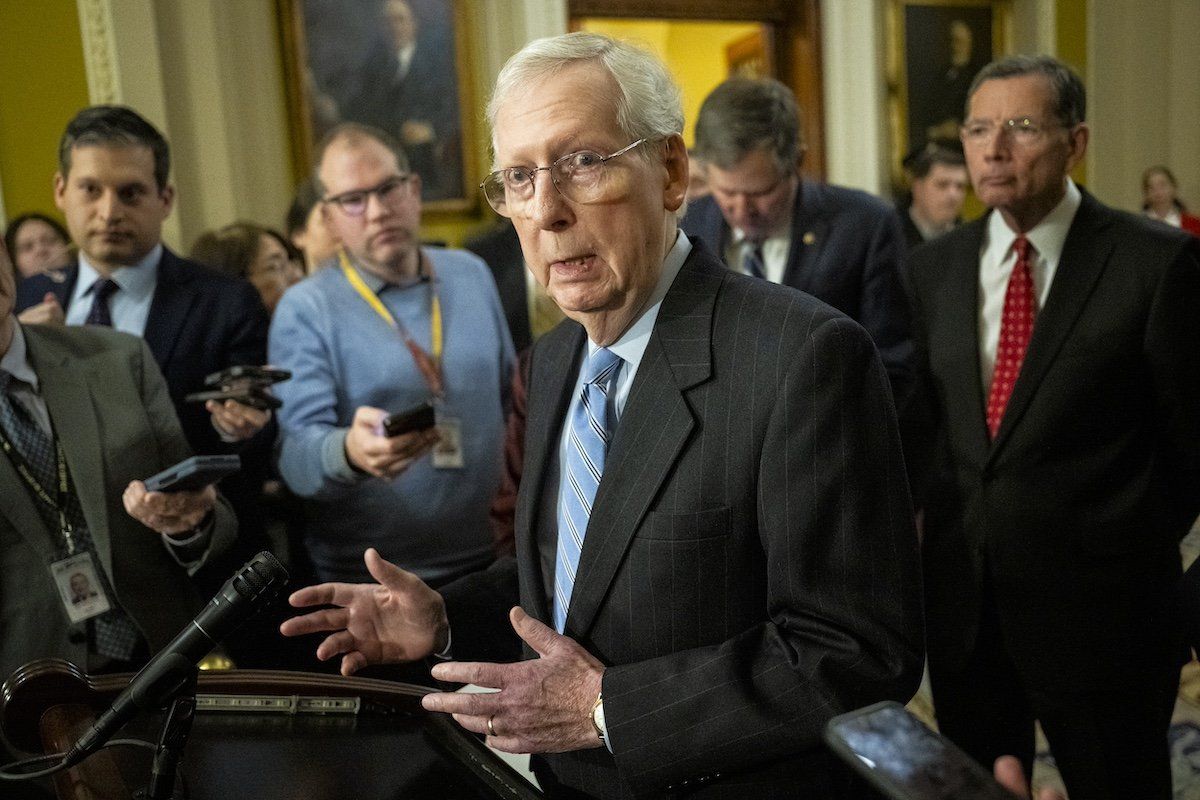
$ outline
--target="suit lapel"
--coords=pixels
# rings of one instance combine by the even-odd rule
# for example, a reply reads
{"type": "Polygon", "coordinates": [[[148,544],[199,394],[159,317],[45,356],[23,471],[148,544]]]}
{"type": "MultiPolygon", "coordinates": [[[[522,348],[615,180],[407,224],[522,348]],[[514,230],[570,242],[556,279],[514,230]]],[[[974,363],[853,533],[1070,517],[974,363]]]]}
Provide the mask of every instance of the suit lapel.
{"type": "Polygon", "coordinates": [[[608,455],[582,549],[566,626],[575,638],[585,638],[634,535],[663,483],[667,480],[696,423],[685,398],[685,391],[711,376],[711,328],[714,303],[726,269],[698,246],[688,258],[663,302],[608,455]]]}
{"type": "Polygon", "coordinates": [[[41,392],[53,421],[55,436],[62,445],[74,487],[102,562],[111,575],[111,545],[107,532],[109,528],[103,464],[101,460],[102,450],[98,432],[100,423],[93,402],[93,394],[84,368],[68,356],[57,351],[38,337],[36,331],[26,328],[30,358],[39,377],[41,392]]]}
{"type": "Polygon", "coordinates": [[[1027,353],[1009,400],[992,448],[991,459],[1003,447],[1041,384],[1047,371],[1069,335],[1105,266],[1115,243],[1103,233],[1107,225],[1101,205],[1085,192],[1082,203],[1069,230],[1045,305],[1037,317],[1027,353]]]}
{"type": "Polygon", "coordinates": [[[583,327],[568,320],[536,342],[528,392],[527,426],[525,440],[527,448],[516,513],[516,538],[519,561],[536,566],[522,577],[537,582],[537,589],[523,591],[524,602],[532,602],[535,609],[525,609],[538,619],[548,621],[551,617],[542,580],[537,535],[537,525],[544,492],[551,491],[557,496],[558,486],[546,486],[547,470],[559,442],[562,421],[565,417],[578,371],[584,340],[583,327]]]}
{"type": "Polygon", "coordinates": [[[981,463],[986,456],[989,445],[981,377],[979,333],[979,259],[987,216],[963,227],[963,235],[952,238],[956,248],[946,258],[948,268],[941,273],[941,285],[934,290],[946,296],[938,305],[945,317],[944,323],[939,323],[939,332],[943,339],[938,348],[954,352],[946,363],[946,386],[956,394],[950,400],[969,422],[965,425],[969,438],[968,446],[977,463],[981,463]]]}
{"type": "Polygon", "coordinates": [[[187,286],[193,277],[182,268],[177,257],[163,246],[163,255],[158,266],[156,286],[143,335],[157,362],[164,372],[190,308],[196,298],[196,293],[187,290],[187,286]]]}
{"type": "Polygon", "coordinates": [[[799,187],[794,209],[788,258],[781,284],[811,292],[811,277],[818,273],[815,267],[828,233],[829,222],[828,215],[824,211],[824,197],[820,186],[814,182],[803,179],[799,187]]]}

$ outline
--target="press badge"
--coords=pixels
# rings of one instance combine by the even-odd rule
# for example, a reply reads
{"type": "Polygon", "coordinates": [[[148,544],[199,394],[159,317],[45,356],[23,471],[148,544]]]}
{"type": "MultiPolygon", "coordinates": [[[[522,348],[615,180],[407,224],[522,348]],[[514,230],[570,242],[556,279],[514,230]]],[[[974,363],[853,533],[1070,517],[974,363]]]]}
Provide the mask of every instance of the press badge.
{"type": "Polygon", "coordinates": [[[91,553],[85,551],[59,561],[53,562],[50,566],[53,578],[58,588],[66,612],[72,624],[81,622],[109,611],[111,607],[100,580],[91,553]]]}
{"type": "Polygon", "coordinates": [[[462,469],[465,463],[462,445],[462,433],[461,422],[457,417],[439,416],[437,424],[437,429],[440,438],[434,446],[432,455],[434,467],[438,469],[462,469]]]}

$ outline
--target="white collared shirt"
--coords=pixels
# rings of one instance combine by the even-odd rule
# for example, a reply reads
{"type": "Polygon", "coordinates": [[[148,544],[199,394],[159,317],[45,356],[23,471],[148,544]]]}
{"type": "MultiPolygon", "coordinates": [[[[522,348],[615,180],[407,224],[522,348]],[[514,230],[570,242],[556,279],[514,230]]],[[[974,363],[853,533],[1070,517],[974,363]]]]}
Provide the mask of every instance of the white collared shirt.
{"type": "MultiPolygon", "coordinates": [[[[26,409],[33,413],[35,421],[46,436],[53,436],[51,422],[46,404],[40,393],[39,380],[28,359],[26,342],[21,326],[14,316],[10,316],[13,333],[9,348],[0,359],[0,368],[9,373],[20,382],[10,387],[10,393],[21,401],[26,409]]],[[[5,322],[0,320],[0,326],[5,322]]]]}
{"type": "MultiPolygon", "coordinates": [[[[767,237],[762,244],[762,252],[764,267],[764,277],[774,283],[782,283],[791,245],[791,225],[787,224],[767,237]]],[[[735,270],[744,274],[750,274],[743,266],[746,249],[751,246],[747,240],[746,234],[741,229],[732,228],[729,242],[725,251],[725,263],[735,270]]]]}
{"type": "MultiPolygon", "coordinates": [[[[1007,285],[1016,261],[1013,245],[1018,235],[1007,224],[1000,213],[994,210],[990,214],[980,252],[979,287],[979,335],[981,379],[985,398],[989,392],[996,358],[1002,314],[1007,285]]],[[[1036,303],[1039,311],[1044,307],[1054,276],[1059,264],[1067,234],[1082,200],[1081,192],[1068,177],[1065,195],[1050,213],[1025,234],[1036,252],[1030,267],[1036,303]]]]}
{"type": "MultiPolygon", "coordinates": [[[[119,267],[112,273],[112,280],[121,288],[109,296],[108,302],[113,329],[143,337],[157,283],[158,266],[163,255],[163,247],[160,243],[134,265],[119,267]]],[[[79,254],[78,274],[66,315],[66,325],[84,325],[93,304],[92,292],[96,282],[101,276],[89,262],[82,250],[79,254]]]]}
{"type": "MultiPolygon", "coordinates": [[[[609,429],[614,429],[619,421],[653,329],[664,297],[676,277],[692,248],[691,242],[682,231],[677,231],[676,241],[664,260],[659,279],[645,310],[616,342],[607,348],[620,357],[622,362],[611,385],[615,389],[608,398],[607,417],[609,429]]],[[[578,373],[560,438],[559,463],[565,466],[570,430],[569,422],[580,402],[587,360],[600,347],[589,339],[585,339],[585,354],[578,373]]]]}

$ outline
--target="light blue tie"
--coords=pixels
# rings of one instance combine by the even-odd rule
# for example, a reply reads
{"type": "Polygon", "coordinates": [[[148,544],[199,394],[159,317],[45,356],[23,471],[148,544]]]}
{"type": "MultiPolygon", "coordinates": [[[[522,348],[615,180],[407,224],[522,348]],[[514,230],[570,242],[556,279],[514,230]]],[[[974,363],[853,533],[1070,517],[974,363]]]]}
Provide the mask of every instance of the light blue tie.
{"type": "Polygon", "coordinates": [[[566,459],[560,483],[560,498],[558,514],[558,542],[556,558],[554,600],[554,626],[559,633],[563,633],[582,547],[595,496],[603,473],[610,434],[607,417],[607,403],[611,382],[622,362],[621,358],[606,348],[600,348],[589,357],[585,369],[585,381],[579,402],[571,416],[566,459]]]}

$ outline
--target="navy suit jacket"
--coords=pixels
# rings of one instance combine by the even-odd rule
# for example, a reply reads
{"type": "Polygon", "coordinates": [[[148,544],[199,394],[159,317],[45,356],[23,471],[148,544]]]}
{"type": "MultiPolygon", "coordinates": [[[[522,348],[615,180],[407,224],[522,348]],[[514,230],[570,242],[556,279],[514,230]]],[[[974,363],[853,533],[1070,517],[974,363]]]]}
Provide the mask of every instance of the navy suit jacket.
{"type": "Polygon", "coordinates": [[[531,325],[529,315],[525,262],[516,229],[510,221],[504,220],[501,224],[468,238],[464,243],[464,248],[479,255],[488,265],[494,277],[516,351],[521,352],[532,343],[531,325]]]}
{"type": "MultiPolygon", "coordinates": [[[[698,244],[665,296],[610,448],[584,541],[564,632],[604,663],[603,696],[614,755],[602,747],[537,758],[539,777],[591,796],[615,800],[674,792],[692,798],[833,796],[830,757],[821,744],[822,727],[832,715],[886,698],[908,700],[918,684],[923,652],[916,539],[888,382],[878,356],[861,327],[809,295],[732,273],[698,244]]],[[[506,657],[507,610],[518,600],[527,612],[549,624],[551,612],[540,547],[556,535],[552,498],[557,497],[557,450],[584,347],[584,328],[568,319],[533,344],[524,461],[516,513],[516,554],[443,590],[459,660],[490,660],[506,657]]]]}
{"type": "MultiPolygon", "coordinates": [[[[903,284],[906,245],[900,219],[891,205],[862,191],[828,185],[806,179],[802,181],[791,222],[791,245],[782,283],[815,296],[859,322],[871,336],[885,364],[896,398],[901,398],[910,386],[913,354],[907,301],[903,284]]],[[[723,256],[731,231],[713,197],[708,196],[691,203],[680,227],[692,238],[700,238],[711,251],[723,256]]]]}

